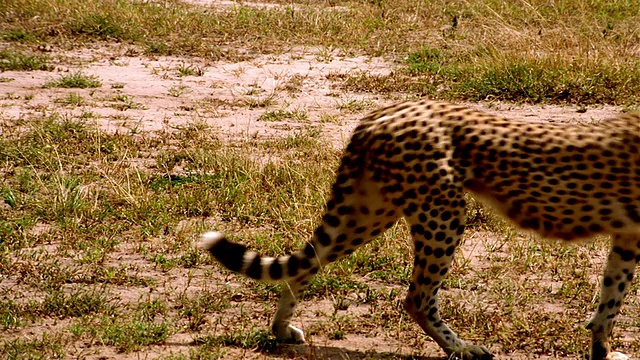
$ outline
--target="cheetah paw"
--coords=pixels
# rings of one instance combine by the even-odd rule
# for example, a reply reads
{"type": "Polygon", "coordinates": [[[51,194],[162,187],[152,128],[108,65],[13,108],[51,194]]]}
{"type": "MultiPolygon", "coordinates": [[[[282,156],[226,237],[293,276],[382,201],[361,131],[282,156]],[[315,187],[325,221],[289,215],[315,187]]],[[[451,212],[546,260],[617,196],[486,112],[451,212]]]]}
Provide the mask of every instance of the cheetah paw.
{"type": "Polygon", "coordinates": [[[292,343],[298,344],[305,343],[304,331],[291,325],[289,325],[283,330],[278,330],[274,331],[277,338],[283,342],[292,343]]]}
{"type": "Polygon", "coordinates": [[[493,359],[494,356],[485,346],[471,345],[466,344],[463,349],[453,352],[449,355],[449,359],[475,360],[486,360],[493,359]]]}
{"type": "Polygon", "coordinates": [[[605,360],[628,360],[629,358],[629,357],[622,353],[618,352],[609,352],[606,357],[605,360]]]}

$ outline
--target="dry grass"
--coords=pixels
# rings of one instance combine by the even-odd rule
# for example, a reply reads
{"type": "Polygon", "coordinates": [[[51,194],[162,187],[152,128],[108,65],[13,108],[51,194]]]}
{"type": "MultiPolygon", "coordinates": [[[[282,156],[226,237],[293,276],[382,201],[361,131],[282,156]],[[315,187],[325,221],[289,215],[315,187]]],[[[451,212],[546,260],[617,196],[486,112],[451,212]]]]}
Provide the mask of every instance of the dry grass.
{"type": "MultiPolygon", "coordinates": [[[[20,351],[37,356],[74,356],[101,346],[135,356],[156,345],[189,336],[189,353],[174,353],[179,358],[198,358],[204,352],[223,356],[234,349],[279,349],[262,326],[270,318],[278,286],[256,283],[211,269],[211,260],[191,247],[192,238],[215,223],[216,228],[233,234],[258,251],[277,255],[298,248],[310,234],[321,213],[324,195],[332,180],[339,153],[321,142],[313,131],[274,141],[245,143],[234,150],[217,141],[210,129],[198,126],[159,136],[106,135],[79,119],[63,119],[54,115],[4,127],[0,150],[3,172],[0,269],[2,275],[0,324],[5,332],[0,347],[15,358],[20,351]],[[59,323],[36,340],[20,340],[21,334],[39,329],[41,322],[59,323]],[[248,158],[267,151],[279,154],[277,162],[255,163],[248,158]]],[[[589,336],[583,325],[594,307],[596,286],[606,249],[603,242],[577,248],[537,241],[520,235],[481,206],[471,202],[467,240],[443,288],[443,314],[465,338],[492,346],[499,354],[553,355],[574,357],[586,352],[589,336]]],[[[356,335],[374,339],[383,332],[394,341],[411,345],[419,356],[429,341],[403,313],[400,304],[411,271],[410,238],[402,222],[374,242],[343,261],[326,267],[305,292],[301,313],[316,319],[305,326],[313,341],[341,340],[356,335]]],[[[640,351],[637,334],[638,286],[634,285],[616,330],[615,347],[634,355],[640,351]]]]}
{"type": "Polygon", "coordinates": [[[70,47],[97,40],[129,42],[143,47],[148,54],[196,55],[210,59],[242,59],[258,53],[285,52],[292,47],[305,46],[317,47],[328,56],[335,52],[347,55],[363,54],[407,59],[400,69],[406,72],[405,76],[370,80],[358,90],[411,92],[446,98],[483,99],[534,102],[637,104],[640,91],[639,35],[636,25],[640,19],[637,2],[583,1],[556,3],[545,1],[522,1],[507,3],[491,0],[467,2],[432,1],[418,4],[412,1],[382,1],[277,3],[273,6],[238,5],[219,8],[203,8],[176,1],[150,2],[109,1],[97,3],[75,0],[9,0],[0,5],[5,20],[0,27],[0,38],[27,46],[44,43],[70,47]],[[31,20],[38,15],[37,27],[31,20]]]}
{"type": "MultiPolygon", "coordinates": [[[[109,353],[123,358],[152,357],[159,353],[165,359],[201,359],[288,356],[315,358],[338,357],[330,346],[352,338],[368,345],[346,353],[350,358],[434,356],[435,346],[403,313],[401,303],[413,263],[409,236],[402,222],[365,248],[323,270],[310,286],[298,316],[314,346],[303,349],[278,345],[268,334],[268,323],[278,291],[277,285],[255,283],[224,271],[191,246],[196,235],[213,227],[238,237],[257,251],[278,255],[299,247],[311,234],[319,218],[339,155],[303,110],[290,111],[268,94],[247,93],[239,100],[244,108],[266,108],[259,121],[272,122],[287,120],[304,124],[295,134],[270,140],[220,141],[218,131],[199,123],[160,133],[106,133],[93,126],[95,114],[89,112],[62,114],[48,109],[12,121],[0,111],[0,352],[10,358],[70,358],[109,353]]],[[[318,48],[318,60],[330,61],[331,56],[382,56],[394,59],[398,67],[388,74],[334,73],[328,77],[345,89],[407,96],[418,94],[457,99],[501,99],[516,102],[637,105],[640,92],[638,9],[637,1],[512,2],[486,1],[325,1],[271,2],[276,7],[256,7],[248,4],[212,9],[178,2],[47,0],[4,0],[0,6],[0,70],[51,70],[57,59],[38,55],[42,46],[73,50],[98,42],[117,42],[150,56],[169,54],[192,57],[172,72],[182,77],[203,75],[206,65],[221,59],[232,61],[304,47],[318,48]]],[[[473,201],[466,241],[442,290],[444,316],[465,339],[486,345],[503,357],[583,357],[588,348],[589,334],[583,327],[596,305],[596,289],[607,245],[601,240],[586,246],[569,247],[533,239],[518,232],[473,201]]],[[[614,335],[614,348],[640,358],[638,284],[632,286],[614,335]]],[[[97,79],[77,73],[56,77],[49,86],[74,87],[101,86],[97,79]]],[[[122,111],[146,106],[119,92],[112,98],[102,99],[106,105],[122,111]]],[[[76,108],[98,100],[74,92],[57,98],[58,104],[76,108]]],[[[366,100],[349,100],[335,104],[342,114],[358,113],[374,105],[366,100]]],[[[297,77],[282,85],[293,96],[305,78],[297,77]]],[[[177,85],[165,91],[179,99],[188,89],[177,85]]],[[[334,126],[343,120],[328,114],[319,120],[334,126]]]]}

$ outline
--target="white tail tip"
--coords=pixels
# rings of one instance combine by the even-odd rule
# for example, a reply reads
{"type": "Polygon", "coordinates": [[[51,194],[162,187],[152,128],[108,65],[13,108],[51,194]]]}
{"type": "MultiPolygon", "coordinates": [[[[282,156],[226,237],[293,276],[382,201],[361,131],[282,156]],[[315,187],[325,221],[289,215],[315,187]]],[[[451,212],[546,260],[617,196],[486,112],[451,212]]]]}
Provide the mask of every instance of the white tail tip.
{"type": "Polygon", "coordinates": [[[208,250],[214,247],[216,243],[224,239],[224,235],[222,233],[218,232],[207,232],[207,233],[202,234],[200,242],[196,245],[196,247],[201,249],[208,250]]]}

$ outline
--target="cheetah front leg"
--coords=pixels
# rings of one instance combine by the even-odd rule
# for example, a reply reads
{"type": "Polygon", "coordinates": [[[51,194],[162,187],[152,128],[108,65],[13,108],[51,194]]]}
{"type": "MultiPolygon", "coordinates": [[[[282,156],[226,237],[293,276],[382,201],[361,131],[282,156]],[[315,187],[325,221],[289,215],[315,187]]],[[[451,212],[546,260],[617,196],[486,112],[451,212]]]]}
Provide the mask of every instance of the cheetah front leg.
{"type": "Polygon", "coordinates": [[[626,355],[616,352],[610,352],[610,345],[609,341],[615,322],[615,318],[622,304],[640,258],[640,236],[632,235],[614,235],[612,241],[612,246],[603,276],[601,286],[599,306],[587,328],[592,330],[592,337],[591,360],[619,360],[628,359],[626,355]]]}
{"type": "Polygon", "coordinates": [[[411,227],[411,232],[414,242],[415,259],[410,287],[403,307],[428,335],[434,339],[447,354],[451,358],[466,359],[490,359],[494,357],[486,347],[468,344],[457,336],[440,317],[437,293],[445,274],[448,272],[455,250],[459,243],[464,230],[465,212],[463,194],[460,190],[460,196],[450,202],[459,206],[451,207],[422,206],[422,211],[418,211],[407,219],[411,227]]]}

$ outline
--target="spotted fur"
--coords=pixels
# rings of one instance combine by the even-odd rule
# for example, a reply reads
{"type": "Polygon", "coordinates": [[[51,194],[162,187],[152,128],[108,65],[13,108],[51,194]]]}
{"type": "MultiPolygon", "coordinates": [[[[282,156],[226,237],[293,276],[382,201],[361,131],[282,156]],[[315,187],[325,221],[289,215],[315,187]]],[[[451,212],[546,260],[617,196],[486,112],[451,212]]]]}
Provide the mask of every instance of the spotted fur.
{"type": "Polygon", "coordinates": [[[424,100],[402,103],[381,109],[366,116],[356,129],[346,149],[321,222],[310,241],[299,251],[286,256],[264,257],[228,240],[219,233],[205,233],[201,245],[229,269],[259,280],[280,280],[286,282],[272,325],[273,331],[278,338],[300,342],[305,341],[302,331],[289,324],[301,289],[322,266],[345,257],[389,228],[402,216],[408,221],[414,242],[415,264],[403,309],[450,355],[464,359],[489,359],[493,356],[486,347],[468,344],[459,338],[440,317],[437,294],[465,228],[465,190],[493,205],[497,211],[522,228],[534,231],[544,237],[572,241],[600,234],[611,234],[611,248],[602,282],[599,305],[588,327],[592,332],[591,359],[623,359],[624,355],[610,351],[609,338],[618,312],[640,257],[640,115],[623,114],[613,119],[590,125],[564,125],[513,121],[452,104],[424,100]]]}

